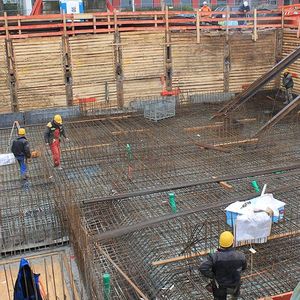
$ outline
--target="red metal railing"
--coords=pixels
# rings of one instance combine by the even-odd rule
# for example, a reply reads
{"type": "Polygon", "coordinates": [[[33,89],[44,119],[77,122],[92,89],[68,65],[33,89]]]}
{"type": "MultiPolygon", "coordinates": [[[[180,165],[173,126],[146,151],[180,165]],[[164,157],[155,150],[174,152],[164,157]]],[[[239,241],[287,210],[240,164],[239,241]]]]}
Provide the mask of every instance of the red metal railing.
{"type": "Polygon", "coordinates": [[[143,30],[152,31],[162,31],[167,29],[174,30],[197,30],[197,33],[204,29],[216,30],[251,29],[255,31],[261,28],[275,28],[292,27],[296,26],[289,21],[293,18],[300,18],[294,15],[290,16],[283,15],[284,9],[275,11],[252,11],[245,17],[244,13],[234,12],[211,12],[209,16],[205,15],[198,11],[191,14],[190,12],[172,11],[119,12],[103,12],[87,14],[78,14],[74,15],[70,14],[39,15],[25,16],[6,16],[0,17],[0,37],[20,38],[42,36],[73,35],[91,33],[105,33],[117,31],[139,31],[143,30]]]}

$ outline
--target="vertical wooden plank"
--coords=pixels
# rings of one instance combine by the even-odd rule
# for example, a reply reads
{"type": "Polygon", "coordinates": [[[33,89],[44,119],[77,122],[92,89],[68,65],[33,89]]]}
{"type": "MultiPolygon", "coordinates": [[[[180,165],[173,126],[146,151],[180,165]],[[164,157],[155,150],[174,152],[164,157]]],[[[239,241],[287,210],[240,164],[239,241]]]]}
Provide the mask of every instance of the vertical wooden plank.
{"type": "MultiPolygon", "coordinates": [[[[21,27],[21,21],[18,17],[18,26],[21,27]]],[[[21,30],[19,27],[18,33],[21,34],[22,34],[21,30]]],[[[18,15],[19,17],[19,14],[18,15]]]]}
{"type": "Polygon", "coordinates": [[[108,25],[109,33],[108,31],[109,35],[111,33],[110,29],[111,29],[110,21],[111,23],[110,13],[111,12],[107,11],[107,17],[108,25]]]}
{"type": "Polygon", "coordinates": [[[228,40],[229,32],[229,23],[230,13],[230,9],[228,5],[227,4],[226,11],[226,40],[228,40]]]}
{"type": "Polygon", "coordinates": [[[257,35],[257,9],[254,9],[254,18],[253,33],[253,40],[256,41],[257,41],[258,36],[257,35]]]}
{"type": "Polygon", "coordinates": [[[11,296],[9,286],[8,278],[6,268],[4,264],[3,269],[4,267],[5,277],[7,287],[7,291],[9,299],[10,300],[11,300],[11,296]]]}
{"type": "Polygon", "coordinates": [[[281,14],[281,27],[283,30],[284,26],[284,17],[285,17],[284,13],[284,9],[282,7],[281,14]]]}
{"type": "Polygon", "coordinates": [[[72,67],[69,42],[69,37],[67,36],[63,36],[62,39],[62,43],[64,68],[65,85],[66,93],[66,102],[68,106],[72,106],[73,104],[73,94],[72,81],[73,83],[72,76],[72,67]]]}
{"type": "Polygon", "coordinates": [[[66,17],[64,12],[63,14],[63,29],[64,35],[65,37],[67,33],[66,22],[66,17]]]}
{"type": "Polygon", "coordinates": [[[4,18],[5,28],[6,37],[8,40],[9,36],[8,21],[7,17],[7,13],[5,10],[4,14],[4,18]]]}
{"type": "Polygon", "coordinates": [[[166,6],[165,15],[165,19],[166,25],[165,23],[167,33],[169,33],[169,19],[168,6],[166,6]]]}
{"type": "Polygon", "coordinates": [[[197,42],[199,45],[200,41],[200,23],[199,10],[197,10],[196,19],[196,24],[197,38],[197,42]]]}
{"type": "Polygon", "coordinates": [[[7,64],[8,76],[10,92],[11,100],[11,107],[13,112],[15,112],[19,111],[18,99],[17,94],[17,86],[16,77],[15,64],[15,60],[13,48],[13,44],[11,39],[7,39],[5,40],[6,52],[7,64]]]}
{"type": "Polygon", "coordinates": [[[230,48],[229,39],[227,35],[226,36],[226,37],[224,45],[224,92],[229,92],[229,87],[230,69],[230,48]]]}
{"type": "Polygon", "coordinates": [[[75,36],[75,30],[74,19],[74,15],[72,15],[72,20],[71,18],[72,22],[72,36],[75,36]]]}
{"type": "Polygon", "coordinates": [[[155,23],[155,27],[157,27],[157,14],[155,14],[154,17],[155,23]]]}
{"type": "Polygon", "coordinates": [[[96,17],[97,16],[93,15],[93,33],[96,34],[96,17]]]}
{"type": "Polygon", "coordinates": [[[115,9],[114,10],[114,28],[116,32],[117,30],[117,13],[115,9]]]}
{"type": "Polygon", "coordinates": [[[122,49],[120,45],[121,43],[121,39],[119,31],[115,31],[114,37],[115,51],[114,49],[115,59],[115,74],[117,82],[117,99],[118,107],[122,108],[124,105],[124,98],[123,79],[122,59],[122,49]]]}

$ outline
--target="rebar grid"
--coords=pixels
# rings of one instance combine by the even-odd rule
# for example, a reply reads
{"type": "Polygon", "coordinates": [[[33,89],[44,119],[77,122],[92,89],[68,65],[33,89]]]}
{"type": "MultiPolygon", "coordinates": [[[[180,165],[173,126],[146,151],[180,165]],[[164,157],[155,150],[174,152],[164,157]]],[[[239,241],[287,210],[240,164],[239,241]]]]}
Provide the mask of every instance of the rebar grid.
{"type": "MultiPolygon", "coordinates": [[[[269,190],[275,190],[275,196],[287,203],[285,221],[274,225],[272,234],[287,234],[299,230],[299,170],[263,174],[250,178],[247,174],[274,167],[278,169],[299,164],[299,130],[297,114],[285,122],[281,122],[257,144],[244,145],[232,144],[227,152],[219,151],[220,144],[230,142],[234,143],[250,138],[268,117],[256,111],[261,108],[260,102],[240,109],[230,121],[209,123],[209,118],[217,109],[218,105],[198,105],[183,107],[177,113],[176,118],[164,120],[155,124],[138,116],[125,116],[101,118],[97,120],[82,120],[66,123],[66,130],[71,143],[62,143],[63,170],[53,170],[49,151],[42,146],[44,126],[34,126],[27,128],[33,148],[39,147],[44,154],[30,165],[31,186],[28,191],[20,191],[16,166],[1,168],[0,187],[5,196],[1,231],[6,243],[5,247],[19,245],[23,241],[37,243],[49,237],[53,239],[64,235],[59,218],[68,227],[80,268],[84,276],[86,285],[90,284],[90,299],[101,298],[101,276],[105,271],[113,275],[113,299],[134,299],[138,297],[136,292],[99,249],[99,245],[111,258],[150,298],[159,295],[168,299],[209,299],[204,289],[203,278],[199,282],[184,270],[193,267],[193,260],[162,266],[153,266],[152,262],[217,248],[219,232],[226,229],[224,207],[231,202],[255,196],[249,182],[256,179],[261,186],[267,182],[269,190]],[[245,174],[240,178],[228,180],[233,189],[227,190],[217,182],[193,185],[176,189],[176,184],[188,183],[225,175],[234,177],[240,174],[245,174]],[[172,215],[168,202],[169,191],[175,192],[178,212],[192,212],[178,217],[172,215]],[[132,193],[140,190],[150,191],[140,196],[129,196],[118,200],[113,198],[123,193],[132,193]],[[168,216],[173,218],[138,228],[139,224],[168,216]],[[110,232],[118,231],[121,227],[129,230],[125,234],[119,233],[109,238],[110,232]],[[218,149],[204,149],[196,143],[215,145],[218,149]],[[171,188],[163,192],[151,192],[167,184],[171,188]],[[22,221],[30,208],[29,221],[22,221]],[[163,287],[172,287],[176,282],[176,288],[163,290],[163,287]],[[105,196],[111,196],[111,200],[104,200],[105,196]],[[25,229],[17,232],[21,225],[25,229]],[[55,212],[57,206],[60,218],[55,212]],[[27,238],[30,233],[33,240],[27,238]],[[102,234],[109,234],[104,239],[102,234]],[[50,235],[52,229],[56,234],[50,235]],[[53,181],[48,175],[53,175],[53,181]],[[37,230],[38,234],[31,234],[37,230]]],[[[264,286],[259,291],[259,296],[274,293],[279,289],[288,290],[292,284],[280,284],[275,277],[267,280],[273,284],[264,286]]],[[[3,153],[6,147],[5,139],[9,134],[9,130],[0,130],[0,148],[3,153]]],[[[298,241],[297,236],[286,240],[290,249],[296,250],[292,245],[298,241]]],[[[245,292],[249,296],[256,287],[250,283],[245,292]]],[[[279,249],[283,246],[277,238],[272,246],[279,249]]],[[[258,267],[267,266],[262,258],[258,267]]],[[[273,263],[277,256],[272,256],[270,261],[273,263]]],[[[287,265],[293,264],[287,260],[287,265]]]]}

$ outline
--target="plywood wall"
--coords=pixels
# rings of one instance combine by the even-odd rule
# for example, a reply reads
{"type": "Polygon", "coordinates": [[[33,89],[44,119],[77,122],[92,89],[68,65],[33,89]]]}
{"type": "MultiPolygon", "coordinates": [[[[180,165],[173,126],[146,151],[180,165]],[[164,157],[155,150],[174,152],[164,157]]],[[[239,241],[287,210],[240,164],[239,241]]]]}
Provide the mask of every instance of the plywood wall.
{"type": "Polygon", "coordinates": [[[124,105],[127,106],[129,102],[135,99],[139,99],[150,96],[159,96],[162,89],[160,78],[164,73],[164,62],[165,34],[160,32],[133,32],[131,33],[121,33],[122,64],[124,80],[123,82],[124,98],[124,105]]]}
{"type": "Polygon", "coordinates": [[[114,38],[113,34],[107,34],[103,35],[92,35],[71,37],[69,40],[71,59],[73,82],[73,96],[75,100],[78,98],[83,98],[96,97],[96,104],[102,107],[105,106],[115,106],[117,102],[117,98],[115,74],[114,42],[114,38]],[[107,82],[108,88],[108,103],[106,101],[105,87],[107,82]]]}
{"type": "Polygon", "coordinates": [[[17,95],[20,111],[47,107],[66,106],[66,96],[63,64],[62,45],[62,41],[61,37],[55,37],[53,38],[35,38],[15,40],[13,42],[13,47],[15,62],[17,95]]]}
{"type": "Polygon", "coordinates": [[[10,93],[8,85],[8,77],[7,79],[8,74],[7,69],[6,54],[5,45],[5,41],[1,39],[0,42],[0,113],[10,112],[11,110],[11,104],[10,93]]]}
{"type": "MultiPolygon", "coordinates": [[[[283,48],[282,52],[283,56],[284,57],[293,52],[296,48],[300,46],[300,40],[297,36],[297,32],[296,30],[286,29],[283,34],[283,48]]],[[[294,63],[288,67],[290,71],[296,75],[296,76],[293,77],[294,81],[294,92],[299,94],[300,92],[300,59],[299,59],[294,63]]]]}
{"type": "MultiPolygon", "coordinates": [[[[264,32],[259,32],[257,41],[253,41],[251,33],[247,33],[231,35],[229,40],[230,54],[230,67],[229,86],[229,90],[233,92],[240,92],[243,86],[251,83],[275,65],[276,61],[276,35],[275,31],[268,31],[264,32]]],[[[275,82],[273,81],[264,88],[275,87],[275,82]]]]}
{"type": "Polygon", "coordinates": [[[171,36],[172,58],[173,66],[173,87],[179,87],[183,91],[187,91],[190,93],[202,91],[223,91],[224,85],[224,75],[223,71],[224,61],[224,36],[214,36],[202,35],[200,43],[197,45],[196,32],[186,32],[184,33],[173,33],[171,36]]]}

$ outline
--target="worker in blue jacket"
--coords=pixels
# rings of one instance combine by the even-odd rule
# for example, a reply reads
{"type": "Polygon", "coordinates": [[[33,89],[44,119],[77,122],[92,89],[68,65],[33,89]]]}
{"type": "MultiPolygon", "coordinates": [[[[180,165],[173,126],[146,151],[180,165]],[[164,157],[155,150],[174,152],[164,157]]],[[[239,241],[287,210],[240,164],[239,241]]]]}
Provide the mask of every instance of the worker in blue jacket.
{"type": "Polygon", "coordinates": [[[27,139],[26,138],[26,132],[24,128],[19,128],[18,131],[18,137],[14,140],[12,145],[11,150],[19,164],[21,177],[24,181],[28,179],[27,168],[27,162],[31,157],[31,153],[29,143],[27,139]]]}
{"type": "Polygon", "coordinates": [[[207,261],[203,262],[200,266],[200,271],[203,275],[211,280],[210,287],[213,294],[215,300],[227,300],[227,295],[231,295],[231,299],[236,300],[240,294],[241,278],[241,272],[246,269],[247,265],[245,255],[241,252],[235,250],[233,246],[234,238],[231,232],[225,230],[220,236],[219,243],[220,247],[217,252],[209,255],[207,261]]]}

